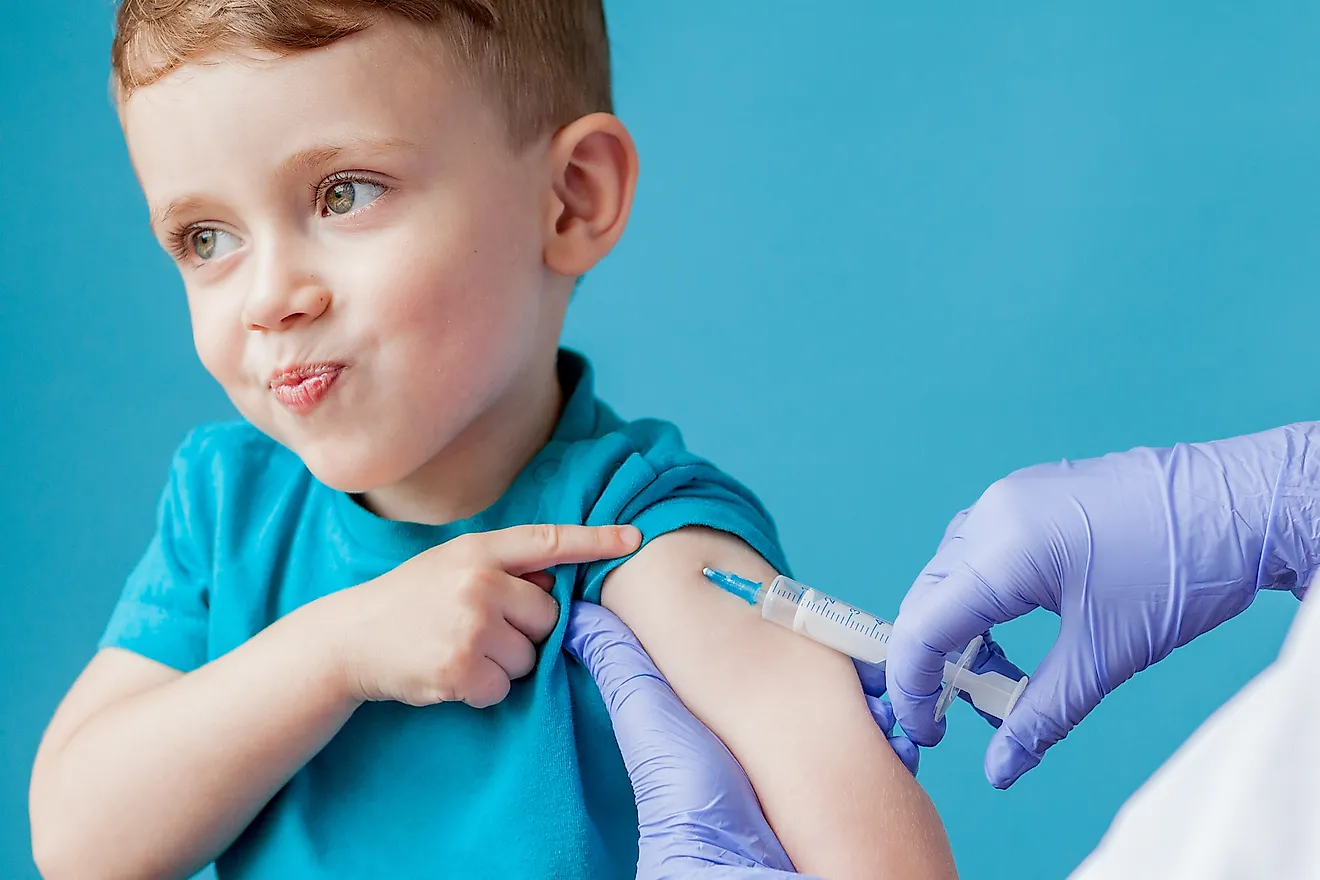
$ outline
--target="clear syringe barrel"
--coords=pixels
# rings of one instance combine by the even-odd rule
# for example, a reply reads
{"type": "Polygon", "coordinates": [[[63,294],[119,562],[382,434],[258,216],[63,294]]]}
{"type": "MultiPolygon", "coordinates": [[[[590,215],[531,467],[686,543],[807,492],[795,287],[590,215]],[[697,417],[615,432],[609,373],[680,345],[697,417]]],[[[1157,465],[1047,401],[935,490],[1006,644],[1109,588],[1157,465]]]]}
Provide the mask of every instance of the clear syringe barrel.
{"type": "MultiPolygon", "coordinates": [[[[754,602],[760,605],[762,617],[856,659],[873,664],[886,662],[893,624],[784,576],[778,576],[766,587],[756,590],[754,602]]],[[[983,642],[979,635],[961,654],[951,654],[946,657],[943,678],[945,687],[936,707],[936,720],[941,719],[958,692],[966,692],[976,708],[1002,720],[1009,713],[1026,686],[1028,679],[1015,680],[994,671],[975,673],[970,668],[983,642]]]]}
{"type": "Polygon", "coordinates": [[[892,626],[889,622],[864,612],[805,585],[783,576],[777,576],[765,590],[761,612],[764,618],[801,634],[849,656],[874,664],[885,663],[892,626]]]}

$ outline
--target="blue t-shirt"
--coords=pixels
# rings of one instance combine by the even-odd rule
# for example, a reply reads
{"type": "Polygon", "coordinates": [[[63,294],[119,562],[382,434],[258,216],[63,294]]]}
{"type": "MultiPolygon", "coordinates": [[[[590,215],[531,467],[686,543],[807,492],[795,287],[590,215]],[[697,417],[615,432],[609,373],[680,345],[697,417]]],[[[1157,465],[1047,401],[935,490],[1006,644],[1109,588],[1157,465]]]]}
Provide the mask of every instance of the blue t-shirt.
{"type": "MultiPolygon", "coordinates": [[[[635,524],[647,541],[685,526],[704,525],[739,536],[779,571],[787,571],[772,520],[750,490],[684,448],[678,429],[660,420],[623,421],[595,397],[590,365],[566,350],[558,367],[567,403],[552,439],[493,506],[469,519],[438,526],[384,520],[316,480],[296,456],[243,421],[207,426],[193,431],[177,451],[159,508],[157,533],[126,585],[100,645],[128,649],[187,673],[245,642],[275,619],[330,592],[362,583],[455,536],[528,523],[635,524]]],[[[365,703],[325,748],[298,772],[216,863],[220,878],[436,877],[561,878],[631,877],[635,870],[638,831],[632,792],[601,698],[585,670],[561,651],[567,615],[562,613],[533,674],[515,683],[505,701],[480,711],[454,702],[420,709],[393,702],[365,703]]],[[[599,601],[602,581],[619,560],[556,569],[555,599],[599,601]]]]}

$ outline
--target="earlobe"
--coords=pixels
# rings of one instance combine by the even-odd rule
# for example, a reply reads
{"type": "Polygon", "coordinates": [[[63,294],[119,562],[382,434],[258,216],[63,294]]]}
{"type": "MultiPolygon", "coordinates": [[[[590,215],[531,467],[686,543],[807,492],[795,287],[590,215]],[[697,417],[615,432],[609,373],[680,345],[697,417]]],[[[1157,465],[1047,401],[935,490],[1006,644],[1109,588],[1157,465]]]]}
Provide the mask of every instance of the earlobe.
{"type": "Polygon", "coordinates": [[[609,252],[620,238],[629,217],[638,174],[638,157],[632,138],[620,120],[610,114],[596,113],[581,118],[562,129],[552,139],[550,150],[552,192],[548,209],[544,260],[547,267],[563,275],[574,277],[584,274],[609,252]]]}

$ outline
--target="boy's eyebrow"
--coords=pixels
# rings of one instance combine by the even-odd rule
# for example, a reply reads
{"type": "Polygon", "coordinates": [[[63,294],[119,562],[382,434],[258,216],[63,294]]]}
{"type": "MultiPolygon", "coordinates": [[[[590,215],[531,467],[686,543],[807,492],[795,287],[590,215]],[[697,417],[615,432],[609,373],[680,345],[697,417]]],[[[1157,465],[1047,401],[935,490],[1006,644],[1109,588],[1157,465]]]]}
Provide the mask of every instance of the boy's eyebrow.
{"type": "MultiPolygon", "coordinates": [[[[318,145],[300,150],[292,154],[281,163],[277,174],[281,177],[292,176],[322,167],[348,151],[381,152],[392,150],[415,148],[415,143],[399,138],[352,137],[341,142],[318,145]]],[[[150,211],[150,228],[158,232],[174,214],[202,207],[206,200],[196,196],[187,196],[172,201],[162,209],[150,211]]]]}
{"type": "Polygon", "coordinates": [[[167,223],[171,216],[182,211],[186,211],[201,207],[204,203],[202,199],[190,196],[173,201],[162,210],[151,209],[149,224],[153,233],[159,235],[161,228],[167,223]]]}
{"type": "Polygon", "coordinates": [[[332,161],[346,151],[383,152],[391,150],[415,148],[415,144],[404,139],[392,137],[379,138],[375,137],[360,136],[346,139],[341,143],[332,143],[314,146],[295,152],[282,162],[279,171],[280,177],[316,169],[332,161]]]}

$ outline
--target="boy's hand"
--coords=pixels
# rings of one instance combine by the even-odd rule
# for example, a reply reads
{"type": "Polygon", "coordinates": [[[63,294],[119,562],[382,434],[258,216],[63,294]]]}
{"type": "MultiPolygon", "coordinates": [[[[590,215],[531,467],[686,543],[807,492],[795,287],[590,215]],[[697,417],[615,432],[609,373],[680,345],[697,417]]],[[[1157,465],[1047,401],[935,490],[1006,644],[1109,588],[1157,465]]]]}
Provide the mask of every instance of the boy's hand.
{"type": "Polygon", "coordinates": [[[500,702],[508,694],[512,680],[530,673],[536,661],[535,646],[550,634],[558,620],[558,605],[547,592],[554,581],[543,571],[556,565],[612,559],[634,552],[642,536],[634,527],[600,527],[531,525],[463,536],[419,554],[388,573],[340,594],[345,622],[341,657],[349,692],[358,701],[392,700],[418,706],[458,700],[479,709],[500,702]]]}

